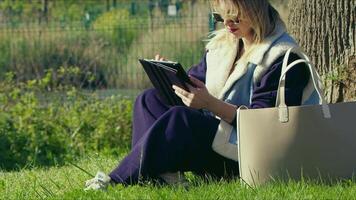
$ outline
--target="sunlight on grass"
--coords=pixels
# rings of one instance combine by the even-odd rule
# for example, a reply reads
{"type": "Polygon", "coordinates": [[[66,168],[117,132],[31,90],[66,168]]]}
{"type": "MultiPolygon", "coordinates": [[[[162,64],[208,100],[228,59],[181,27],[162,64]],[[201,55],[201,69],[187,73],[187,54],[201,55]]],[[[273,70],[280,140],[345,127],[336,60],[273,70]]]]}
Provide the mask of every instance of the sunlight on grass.
{"type": "MultiPolygon", "coordinates": [[[[251,188],[243,184],[238,180],[231,181],[219,180],[221,181],[213,180],[207,181],[188,173],[189,186],[187,188],[181,187],[161,186],[148,183],[143,185],[137,185],[126,187],[119,185],[113,187],[109,187],[106,192],[100,191],[83,191],[85,180],[90,179],[90,175],[77,168],[79,167],[91,174],[95,174],[99,169],[107,173],[117,165],[117,160],[113,157],[107,157],[96,155],[91,155],[75,163],[78,167],[68,164],[62,167],[41,168],[33,169],[24,169],[18,172],[0,172],[0,199],[252,199],[348,199],[353,198],[356,194],[356,184],[352,181],[347,181],[331,185],[326,185],[309,182],[297,182],[291,181],[287,183],[280,183],[276,182],[255,188],[251,188]]],[[[123,158],[124,154],[120,154],[119,159],[123,158]]]]}

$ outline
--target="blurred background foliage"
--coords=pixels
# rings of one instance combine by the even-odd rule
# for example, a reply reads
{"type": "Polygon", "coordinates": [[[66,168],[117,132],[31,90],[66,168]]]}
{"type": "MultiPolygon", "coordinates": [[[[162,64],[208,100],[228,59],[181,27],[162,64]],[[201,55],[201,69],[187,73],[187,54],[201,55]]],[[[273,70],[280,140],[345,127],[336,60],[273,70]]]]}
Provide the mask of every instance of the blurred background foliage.
{"type": "Polygon", "coordinates": [[[160,53],[169,59],[179,61],[187,68],[198,62],[204,51],[203,41],[209,30],[209,10],[208,3],[204,1],[160,0],[121,1],[117,0],[98,1],[92,0],[62,0],[58,1],[46,0],[33,0],[29,1],[11,0],[2,0],[0,4],[0,52],[0,78],[3,78],[4,72],[14,72],[16,80],[21,81],[42,77],[46,69],[57,69],[61,66],[76,66],[85,71],[89,71],[101,77],[90,87],[101,88],[120,88],[139,89],[146,88],[151,86],[148,81],[137,61],[138,58],[146,57],[151,58],[155,53],[160,53]]]}

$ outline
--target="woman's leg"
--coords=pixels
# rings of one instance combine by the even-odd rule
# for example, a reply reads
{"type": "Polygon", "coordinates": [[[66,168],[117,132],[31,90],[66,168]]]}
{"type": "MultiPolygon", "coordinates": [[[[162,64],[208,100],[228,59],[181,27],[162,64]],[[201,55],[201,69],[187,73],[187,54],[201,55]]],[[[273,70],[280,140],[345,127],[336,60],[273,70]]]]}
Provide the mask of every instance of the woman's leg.
{"type": "Polygon", "coordinates": [[[212,116],[206,116],[202,112],[186,107],[178,106],[172,107],[155,122],[152,126],[136,144],[132,150],[123,160],[117,168],[113,170],[109,176],[114,182],[128,184],[137,183],[140,177],[144,179],[149,178],[154,178],[163,173],[182,171],[192,171],[200,174],[207,173],[217,176],[222,176],[227,173],[232,174],[238,174],[238,168],[237,163],[224,158],[216,153],[210,148],[217,128],[220,121],[212,116]]]}
{"type": "Polygon", "coordinates": [[[164,114],[170,107],[164,103],[160,98],[156,89],[148,89],[143,92],[137,97],[134,105],[133,120],[132,146],[133,147],[144,134],[160,116],[164,114]]]}

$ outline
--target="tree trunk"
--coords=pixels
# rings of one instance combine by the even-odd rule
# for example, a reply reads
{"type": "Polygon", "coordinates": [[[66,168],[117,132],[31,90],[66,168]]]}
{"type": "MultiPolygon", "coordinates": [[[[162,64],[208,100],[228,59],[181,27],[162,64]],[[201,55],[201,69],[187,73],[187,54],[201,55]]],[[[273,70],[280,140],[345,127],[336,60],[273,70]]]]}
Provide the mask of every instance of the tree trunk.
{"type": "Polygon", "coordinates": [[[325,93],[326,97],[329,102],[338,102],[352,100],[356,100],[356,75],[355,24],[355,0],[300,0],[296,1],[289,1],[290,12],[288,26],[289,31],[297,40],[300,45],[310,58],[312,62],[316,65],[318,71],[323,79],[325,87],[325,93]]]}

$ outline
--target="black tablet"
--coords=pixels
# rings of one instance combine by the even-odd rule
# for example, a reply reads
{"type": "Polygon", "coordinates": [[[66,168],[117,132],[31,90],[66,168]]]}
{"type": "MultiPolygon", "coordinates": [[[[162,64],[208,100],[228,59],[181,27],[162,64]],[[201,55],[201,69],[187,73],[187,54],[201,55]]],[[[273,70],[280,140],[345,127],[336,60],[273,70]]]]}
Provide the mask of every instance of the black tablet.
{"type": "Polygon", "coordinates": [[[163,101],[169,105],[184,105],[181,99],[175,93],[171,85],[176,85],[188,91],[189,91],[188,84],[194,87],[194,85],[180,63],[176,62],[166,61],[160,61],[143,59],[139,59],[139,61],[142,65],[145,71],[153,85],[159,92],[159,94],[162,98],[163,101]]]}

